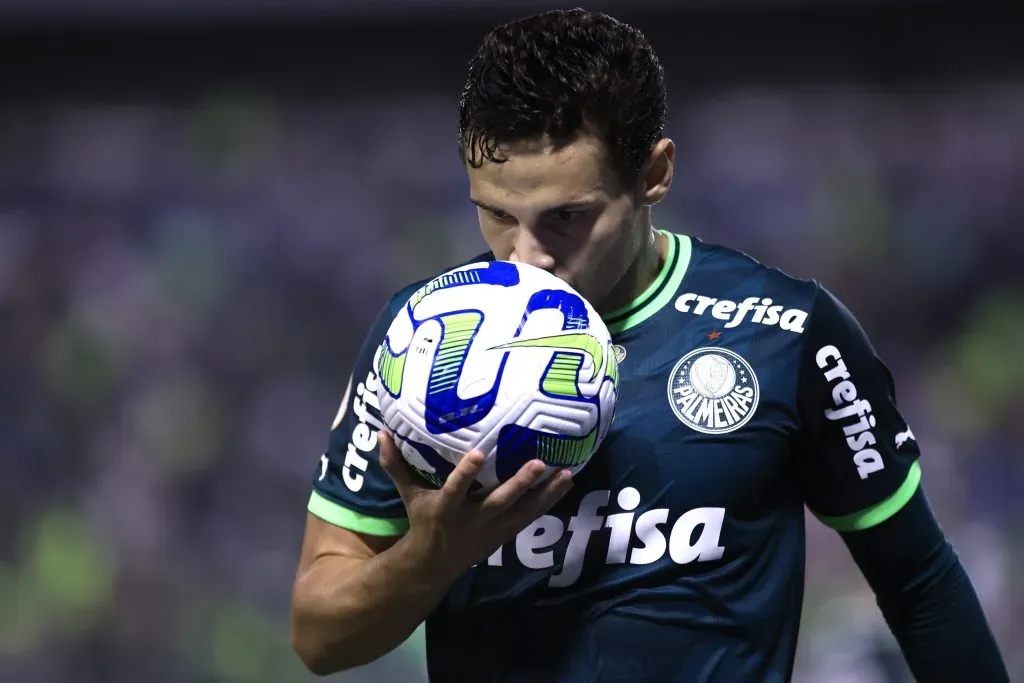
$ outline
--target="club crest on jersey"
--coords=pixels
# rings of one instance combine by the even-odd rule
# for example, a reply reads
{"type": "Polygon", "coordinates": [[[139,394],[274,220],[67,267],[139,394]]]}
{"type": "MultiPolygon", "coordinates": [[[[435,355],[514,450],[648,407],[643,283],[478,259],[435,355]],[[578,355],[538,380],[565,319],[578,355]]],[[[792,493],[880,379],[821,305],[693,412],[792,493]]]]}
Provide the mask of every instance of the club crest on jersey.
{"type": "Polygon", "coordinates": [[[709,434],[722,434],[734,431],[746,424],[755,412],[759,399],[759,385],[755,374],[749,363],[738,354],[728,349],[717,347],[703,347],[690,352],[678,361],[670,373],[667,390],[669,403],[677,418],[687,426],[699,432],[709,434]]]}
{"type": "Polygon", "coordinates": [[[624,361],[627,353],[626,348],[623,346],[616,343],[613,347],[614,354],[616,362],[620,363],[624,361]]]}

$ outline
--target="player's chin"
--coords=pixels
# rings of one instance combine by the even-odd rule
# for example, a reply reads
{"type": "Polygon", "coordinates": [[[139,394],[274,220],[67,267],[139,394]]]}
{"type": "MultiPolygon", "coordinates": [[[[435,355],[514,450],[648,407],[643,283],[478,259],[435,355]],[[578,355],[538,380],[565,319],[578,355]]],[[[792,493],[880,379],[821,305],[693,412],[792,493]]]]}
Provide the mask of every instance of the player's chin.
{"type": "Polygon", "coordinates": [[[589,300],[587,293],[588,287],[586,282],[581,278],[570,272],[561,272],[556,270],[554,274],[558,277],[570,287],[581,295],[589,300]]]}
{"type": "Polygon", "coordinates": [[[576,271],[563,274],[556,273],[562,280],[577,292],[592,305],[597,306],[608,295],[614,281],[609,282],[608,278],[603,275],[576,271]]]}
{"type": "Polygon", "coordinates": [[[553,272],[554,275],[564,282],[570,286],[574,288],[576,287],[576,279],[573,274],[560,268],[556,268],[553,272]]]}

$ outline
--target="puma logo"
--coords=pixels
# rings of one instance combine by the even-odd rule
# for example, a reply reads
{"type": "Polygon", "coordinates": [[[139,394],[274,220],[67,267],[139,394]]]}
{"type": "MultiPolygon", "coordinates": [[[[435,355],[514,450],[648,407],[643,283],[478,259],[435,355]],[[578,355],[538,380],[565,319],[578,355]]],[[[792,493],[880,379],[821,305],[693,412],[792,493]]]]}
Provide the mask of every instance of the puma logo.
{"type": "Polygon", "coordinates": [[[909,440],[916,440],[916,438],[911,430],[908,428],[906,431],[895,434],[895,445],[898,450],[901,446],[909,440]]]}

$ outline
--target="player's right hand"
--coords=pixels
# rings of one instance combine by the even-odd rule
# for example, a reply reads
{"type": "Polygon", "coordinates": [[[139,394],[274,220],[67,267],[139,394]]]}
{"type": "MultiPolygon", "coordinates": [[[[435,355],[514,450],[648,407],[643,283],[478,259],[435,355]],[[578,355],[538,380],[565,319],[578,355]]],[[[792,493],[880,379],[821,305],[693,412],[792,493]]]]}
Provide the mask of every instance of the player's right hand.
{"type": "Polygon", "coordinates": [[[487,557],[543,514],[572,488],[572,474],[566,469],[558,471],[536,488],[531,488],[544,474],[546,467],[540,460],[529,461],[512,477],[481,498],[468,498],[469,488],[484,464],[484,454],[473,450],[463,457],[440,489],[429,484],[406,463],[392,437],[382,430],[379,434],[380,463],[396,485],[408,515],[411,528],[404,539],[412,551],[424,560],[426,571],[434,572],[443,580],[452,580],[487,557]]]}

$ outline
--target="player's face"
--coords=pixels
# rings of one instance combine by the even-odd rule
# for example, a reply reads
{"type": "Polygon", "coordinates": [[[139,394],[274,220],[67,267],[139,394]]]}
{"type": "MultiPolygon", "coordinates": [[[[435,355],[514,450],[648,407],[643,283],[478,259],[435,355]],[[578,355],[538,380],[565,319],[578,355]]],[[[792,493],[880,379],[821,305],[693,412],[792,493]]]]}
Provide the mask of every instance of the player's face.
{"type": "Polygon", "coordinates": [[[505,161],[498,163],[486,161],[477,169],[467,164],[470,184],[470,198],[476,204],[484,238],[498,259],[526,263],[554,273],[599,307],[631,265],[645,239],[650,239],[649,217],[641,211],[642,203],[637,202],[637,188],[625,188],[610,166],[602,140],[589,135],[582,135],[570,144],[555,148],[546,140],[525,141],[501,148],[505,161]]]}

